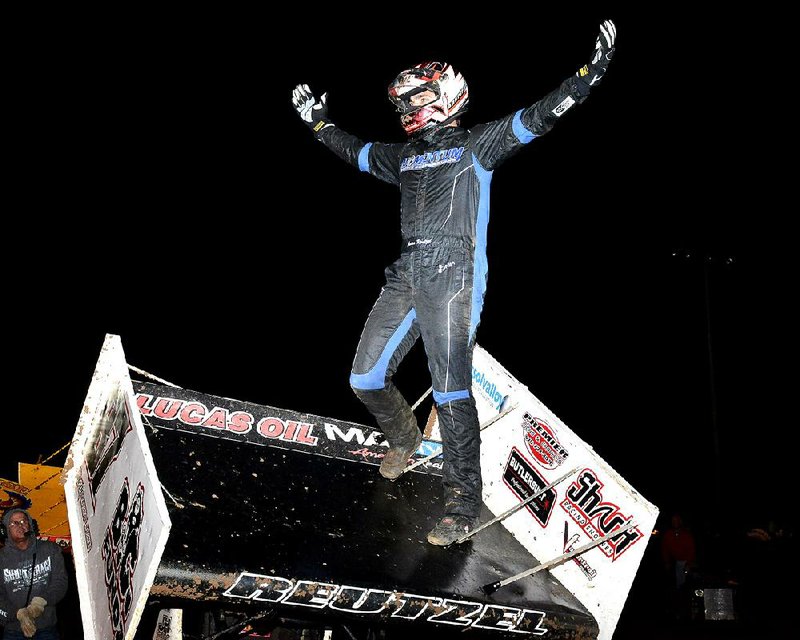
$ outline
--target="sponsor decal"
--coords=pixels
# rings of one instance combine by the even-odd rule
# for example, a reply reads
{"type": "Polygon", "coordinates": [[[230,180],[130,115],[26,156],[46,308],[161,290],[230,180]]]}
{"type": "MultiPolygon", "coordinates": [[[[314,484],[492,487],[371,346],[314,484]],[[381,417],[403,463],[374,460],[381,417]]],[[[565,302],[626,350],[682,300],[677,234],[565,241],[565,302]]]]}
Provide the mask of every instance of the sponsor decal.
{"type": "MultiPolygon", "coordinates": [[[[151,426],[189,432],[263,446],[273,446],[305,451],[346,460],[379,464],[389,445],[381,431],[353,423],[332,422],[325,419],[315,422],[308,419],[317,417],[278,409],[198,394],[191,392],[191,398],[186,391],[169,388],[169,396],[154,392],[167,389],[148,383],[136,383],[136,402],[143,417],[151,426]]],[[[440,460],[427,462],[415,468],[415,472],[439,473],[443,465],[440,460]]],[[[413,457],[417,459],[429,455],[435,450],[436,443],[431,443],[417,450],[413,457]]]]}
{"type": "Polygon", "coordinates": [[[233,598],[321,609],[328,608],[336,611],[363,617],[378,616],[400,620],[415,621],[502,632],[511,632],[538,636],[547,633],[548,629],[542,626],[545,616],[545,612],[529,609],[522,609],[462,600],[457,600],[354,586],[303,580],[293,580],[281,577],[244,572],[238,575],[234,583],[223,595],[233,598]]]}
{"type": "Polygon", "coordinates": [[[500,412],[504,409],[508,398],[508,394],[503,394],[498,388],[496,382],[492,380],[490,376],[487,375],[473,365],[472,372],[473,385],[478,387],[480,393],[500,412]]]}
{"type": "Polygon", "coordinates": [[[86,551],[91,551],[93,545],[91,531],[89,523],[89,518],[84,489],[84,481],[82,476],[79,476],[77,480],[76,486],[83,527],[86,551]]]}
{"type": "MultiPolygon", "coordinates": [[[[602,490],[604,485],[592,469],[585,468],[567,489],[565,498],[559,505],[592,541],[617,529],[631,522],[633,516],[624,514],[615,503],[603,499],[602,490]]],[[[598,548],[613,562],[634,544],[644,537],[638,526],[614,536],[599,544],[598,548]]]]}
{"type": "Polygon", "coordinates": [[[133,579],[139,560],[139,546],[144,504],[144,486],[140,483],[131,499],[128,477],[123,482],[111,524],[107,526],[102,546],[102,556],[105,566],[105,582],[109,611],[113,633],[113,640],[122,640],[133,602],[133,579]]]}
{"type": "MultiPolygon", "coordinates": [[[[586,561],[584,553],[572,558],[572,560],[590,581],[597,575],[597,571],[586,561]]],[[[568,537],[568,521],[565,521],[564,526],[564,537],[565,541],[563,551],[564,555],[573,551],[579,544],[581,537],[577,532],[570,537],[568,537]]]]}
{"type": "Polygon", "coordinates": [[[276,416],[268,416],[257,418],[253,413],[216,406],[210,408],[202,402],[166,397],[158,397],[140,393],[137,396],[137,403],[143,416],[156,418],[161,421],[172,422],[190,427],[192,431],[211,432],[246,435],[253,432],[265,441],[281,440],[310,447],[317,446],[318,439],[313,433],[314,425],[289,419],[285,420],[276,416]]]}
{"type": "Polygon", "coordinates": [[[382,446],[388,448],[388,443],[379,431],[372,431],[367,437],[360,427],[351,426],[345,430],[338,425],[331,423],[325,423],[325,433],[328,440],[340,440],[349,443],[356,443],[368,447],[382,446]]]}
{"type": "Polygon", "coordinates": [[[427,152],[423,154],[410,156],[403,159],[400,168],[401,172],[420,169],[428,168],[450,163],[455,163],[460,160],[466,148],[462,147],[427,152]]]}
{"type": "Polygon", "coordinates": [[[89,480],[89,487],[93,510],[96,506],[96,494],[111,466],[117,459],[118,454],[128,433],[132,432],[134,427],[131,414],[132,409],[128,403],[126,395],[122,389],[116,388],[110,396],[98,419],[100,425],[96,430],[98,440],[87,454],[85,463],[89,480]]]}
{"type": "MultiPolygon", "coordinates": [[[[521,502],[543,489],[549,483],[540,476],[534,468],[520,452],[514,447],[511,452],[503,474],[503,481],[515,495],[519,498],[521,502]]],[[[552,513],[557,495],[553,487],[524,506],[541,526],[545,527],[552,513]]]]}
{"type": "Polygon", "coordinates": [[[137,403],[143,416],[152,416],[161,420],[178,422],[191,427],[197,427],[203,430],[217,430],[240,434],[246,434],[253,431],[267,440],[280,439],[310,446],[317,445],[317,439],[312,433],[314,425],[290,420],[285,421],[276,416],[267,416],[257,420],[252,413],[232,410],[217,406],[210,408],[200,401],[188,401],[180,399],[149,396],[145,394],[137,394],[137,403]]]}
{"type": "Polygon", "coordinates": [[[526,412],[523,417],[522,425],[524,432],[525,443],[530,454],[546,469],[555,469],[563,463],[569,455],[568,451],[561,445],[553,428],[543,420],[526,412]]]}
{"type": "Polygon", "coordinates": [[[441,455],[443,451],[443,445],[438,442],[423,440],[418,451],[422,457],[427,457],[431,456],[435,454],[441,455]]]}
{"type": "Polygon", "coordinates": [[[447,100],[447,105],[448,111],[451,111],[456,104],[463,98],[467,90],[466,85],[462,84],[462,85],[458,93],[451,99],[447,100]]]}
{"type": "MultiPolygon", "coordinates": [[[[386,453],[382,451],[378,451],[365,447],[360,448],[347,451],[355,457],[359,457],[365,460],[371,460],[379,462],[385,457],[386,453]]],[[[416,452],[423,457],[427,457],[436,454],[441,455],[443,447],[440,443],[427,441],[423,441],[416,452]]],[[[423,464],[432,469],[442,470],[443,466],[443,460],[432,460],[423,464]]],[[[383,445],[388,447],[388,442],[383,445]]]]}
{"type": "Polygon", "coordinates": [[[570,108],[575,104],[575,100],[570,96],[568,96],[552,110],[552,113],[558,117],[559,117],[570,108]]]}

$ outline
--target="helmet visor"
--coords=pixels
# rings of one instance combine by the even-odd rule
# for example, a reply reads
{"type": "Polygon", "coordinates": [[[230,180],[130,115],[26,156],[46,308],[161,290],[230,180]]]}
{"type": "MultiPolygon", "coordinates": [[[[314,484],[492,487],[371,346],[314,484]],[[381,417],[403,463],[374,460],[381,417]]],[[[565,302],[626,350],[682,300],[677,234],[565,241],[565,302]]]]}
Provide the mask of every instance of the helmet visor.
{"type": "Polygon", "coordinates": [[[400,85],[392,85],[389,89],[389,98],[399,112],[404,114],[409,113],[435,102],[439,97],[439,88],[437,83],[415,85],[410,84],[400,85]]]}

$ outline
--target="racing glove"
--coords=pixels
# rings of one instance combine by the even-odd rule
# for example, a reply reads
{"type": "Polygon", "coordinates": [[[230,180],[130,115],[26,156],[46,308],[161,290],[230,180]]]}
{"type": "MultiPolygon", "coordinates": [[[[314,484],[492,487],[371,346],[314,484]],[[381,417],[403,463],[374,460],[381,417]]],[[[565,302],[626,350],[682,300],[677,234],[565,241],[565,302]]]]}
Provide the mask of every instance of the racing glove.
{"type": "Polygon", "coordinates": [[[587,65],[580,68],[576,74],[578,78],[591,87],[599,83],[606,72],[609,64],[614,52],[614,46],[616,38],[616,27],[612,21],[607,20],[602,23],[600,29],[600,33],[597,38],[591,62],[587,65]]]}
{"type": "Polygon", "coordinates": [[[325,127],[333,124],[328,120],[327,107],[327,93],[324,93],[318,101],[311,92],[307,84],[298,84],[293,91],[292,98],[292,103],[298,114],[307,125],[316,133],[325,127]]]}
{"type": "Polygon", "coordinates": [[[37,596],[32,598],[30,604],[26,608],[28,613],[32,619],[36,619],[42,614],[44,610],[47,605],[47,601],[41,597],[37,596]]]}
{"type": "Polygon", "coordinates": [[[21,629],[25,637],[29,638],[33,637],[36,632],[36,627],[33,620],[28,612],[27,608],[22,608],[17,611],[16,617],[20,623],[21,629]]]}

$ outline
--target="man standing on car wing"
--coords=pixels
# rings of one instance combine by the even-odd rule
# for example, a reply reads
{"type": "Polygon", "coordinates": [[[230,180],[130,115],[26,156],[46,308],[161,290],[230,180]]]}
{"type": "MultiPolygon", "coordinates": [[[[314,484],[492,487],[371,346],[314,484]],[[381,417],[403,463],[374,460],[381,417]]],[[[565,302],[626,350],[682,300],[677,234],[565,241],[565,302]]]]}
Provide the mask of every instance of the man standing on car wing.
{"type": "Polygon", "coordinates": [[[443,443],[445,504],[440,518],[428,537],[429,543],[447,546],[475,527],[481,508],[480,429],[471,389],[472,355],[487,279],[486,242],[489,213],[489,189],[493,171],[529,142],[549,131],[559,118],[573,106],[582,102],[604,75],[614,52],[616,29],[611,21],[603,22],[591,61],[537,103],[497,120],[465,129],[459,126],[470,97],[464,77],[445,62],[425,62],[400,73],[388,88],[389,98],[396,105],[409,140],[401,143],[365,143],[337,127],[327,116],[327,93],[317,100],[305,83],[295,87],[292,103],[317,140],[350,164],[400,188],[402,245],[400,257],[386,269],[386,283],[367,320],[355,356],[350,381],[353,390],[375,418],[390,445],[379,472],[393,481],[400,475],[423,438],[410,406],[392,383],[392,375],[420,335],[425,346],[443,443]]]}

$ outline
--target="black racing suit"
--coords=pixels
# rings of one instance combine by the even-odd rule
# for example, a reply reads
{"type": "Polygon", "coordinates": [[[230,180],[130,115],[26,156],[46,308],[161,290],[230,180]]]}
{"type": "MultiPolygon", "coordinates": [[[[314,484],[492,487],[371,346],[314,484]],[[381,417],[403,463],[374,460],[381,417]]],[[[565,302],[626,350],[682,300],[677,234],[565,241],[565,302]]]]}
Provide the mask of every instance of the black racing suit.
{"type": "Polygon", "coordinates": [[[357,396],[365,403],[392,446],[410,446],[419,430],[410,407],[391,381],[400,362],[421,335],[426,350],[443,443],[445,504],[444,513],[478,517],[482,501],[479,422],[471,390],[472,354],[487,281],[486,241],[489,216],[489,190],[493,170],[531,140],[549,131],[561,113],[588,97],[589,85],[576,77],[569,77],[560,87],[533,105],[498,120],[466,128],[441,126],[423,137],[397,144],[365,143],[329,123],[314,135],[339,157],[382,180],[398,186],[401,192],[401,227],[403,242],[400,257],[386,269],[386,283],[366,322],[354,360],[350,382],[357,396]]]}

